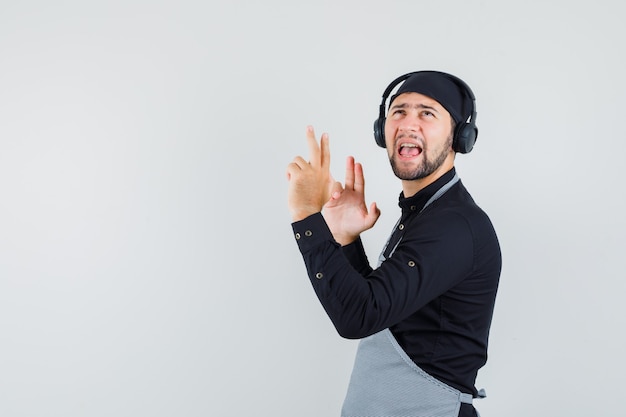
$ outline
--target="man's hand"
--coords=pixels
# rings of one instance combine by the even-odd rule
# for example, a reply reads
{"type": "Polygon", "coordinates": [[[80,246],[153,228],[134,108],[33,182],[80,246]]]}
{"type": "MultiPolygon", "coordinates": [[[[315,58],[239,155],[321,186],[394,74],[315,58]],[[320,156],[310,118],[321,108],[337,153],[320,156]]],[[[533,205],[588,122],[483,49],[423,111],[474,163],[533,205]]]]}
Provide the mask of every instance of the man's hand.
{"type": "Polygon", "coordinates": [[[324,207],[324,217],[336,241],[342,245],[346,245],[357,239],[360,233],[373,227],[380,215],[380,211],[377,207],[375,202],[371,203],[369,211],[365,203],[364,192],[364,185],[365,185],[362,165],[355,162],[353,157],[348,157],[346,165],[345,188],[339,182],[335,183],[333,187],[331,197],[324,207]]]}
{"type": "Polygon", "coordinates": [[[306,134],[309,147],[310,159],[309,163],[298,155],[287,167],[287,178],[289,182],[288,193],[288,205],[294,222],[301,220],[313,214],[321,211],[323,206],[330,198],[331,187],[334,181],[330,174],[330,155],[328,134],[324,133],[321,137],[319,146],[312,126],[308,126],[306,134]]]}

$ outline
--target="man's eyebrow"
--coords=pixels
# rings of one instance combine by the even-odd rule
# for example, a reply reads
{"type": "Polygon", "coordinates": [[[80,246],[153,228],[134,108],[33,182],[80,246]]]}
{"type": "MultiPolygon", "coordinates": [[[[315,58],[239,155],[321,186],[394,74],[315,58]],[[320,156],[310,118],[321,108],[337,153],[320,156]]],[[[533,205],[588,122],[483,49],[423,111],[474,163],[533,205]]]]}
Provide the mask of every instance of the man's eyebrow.
{"type": "Polygon", "coordinates": [[[413,107],[413,108],[428,109],[438,113],[440,112],[435,108],[431,106],[429,106],[425,104],[416,104],[412,106],[407,103],[402,103],[400,104],[392,105],[390,109],[390,110],[397,109],[403,109],[413,107]]]}

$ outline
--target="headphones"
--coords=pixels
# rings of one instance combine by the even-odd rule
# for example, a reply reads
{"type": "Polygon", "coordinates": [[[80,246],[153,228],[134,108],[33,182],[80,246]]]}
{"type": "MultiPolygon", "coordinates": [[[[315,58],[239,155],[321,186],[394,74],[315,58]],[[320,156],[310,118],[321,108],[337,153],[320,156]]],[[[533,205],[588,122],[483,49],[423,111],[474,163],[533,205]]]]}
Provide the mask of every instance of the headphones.
{"type": "Polygon", "coordinates": [[[446,77],[463,89],[472,102],[472,108],[469,120],[457,123],[453,138],[453,151],[465,154],[471,151],[477,139],[478,131],[476,124],[476,118],[477,114],[476,110],[475,97],[471,89],[464,81],[457,77],[443,72],[435,71],[418,71],[408,73],[401,76],[394,80],[385,90],[382,96],[382,101],[379,108],[379,116],[374,123],[374,135],[377,145],[383,148],[386,147],[385,135],[384,131],[386,115],[386,101],[392,90],[399,84],[415,74],[422,73],[429,73],[438,74],[446,77]]]}

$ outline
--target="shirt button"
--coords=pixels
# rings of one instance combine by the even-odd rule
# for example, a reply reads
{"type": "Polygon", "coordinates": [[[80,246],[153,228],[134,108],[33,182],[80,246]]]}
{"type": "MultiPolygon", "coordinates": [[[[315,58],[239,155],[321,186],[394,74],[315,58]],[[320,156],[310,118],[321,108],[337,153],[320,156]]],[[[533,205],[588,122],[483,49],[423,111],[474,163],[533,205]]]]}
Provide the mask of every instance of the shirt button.
{"type": "Polygon", "coordinates": [[[296,239],[300,239],[301,237],[300,233],[296,233],[295,236],[296,239]]]}
{"type": "Polygon", "coordinates": [[[318,280],[323,278],[323,274],[321,272],[317,272],[315,276],[318,280]]]}
{"type": "Polygon", "coordinates": [[[415,211],[417,207],[414,205],[410,207],[410,210],[415,211]]]}
{"type": "Polygon", "coordinates": [[[404,225],[402,224],[401,223],[398,227],[399,230],[403,230],[404,229],[404,225]]]}
{"type": "Polygon", "coordinates": [[[413,262],[412,260],[408,262],[408,264],[410,267],[414,267],[416,265],[414,261],[413,262]]]}
{"type": "Polygon", "coordinates": [[[306,230],[308,231],[305,231],[305,236],[309,237],[312,236],[312,232],[310,230],[306,230]]]}

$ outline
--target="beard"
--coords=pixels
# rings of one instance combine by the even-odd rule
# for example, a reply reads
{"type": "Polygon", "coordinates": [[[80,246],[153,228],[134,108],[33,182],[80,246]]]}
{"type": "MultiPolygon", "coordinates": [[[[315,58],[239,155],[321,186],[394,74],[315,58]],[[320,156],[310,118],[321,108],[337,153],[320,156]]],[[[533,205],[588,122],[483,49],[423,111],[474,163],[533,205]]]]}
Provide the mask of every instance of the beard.
{"type": "Polygon", "coordinates": [[[444,145],[441,149],[435,150],[434,155],[429,156],[425,150],[423,152],[423,159],[421,163],[415,167],[411,168],[403,168],[396,159],[397,155],[394,150],[393,154],[389,158],[393,172],[400,180],[418,180],[426,177],[430,175],[438,169],[443,164],[447,157],[449,151],[452,146],[453,138],[451,134],[447,139],[444,145]]]}

